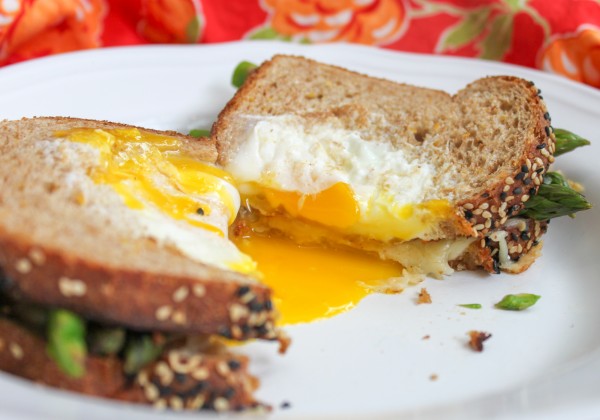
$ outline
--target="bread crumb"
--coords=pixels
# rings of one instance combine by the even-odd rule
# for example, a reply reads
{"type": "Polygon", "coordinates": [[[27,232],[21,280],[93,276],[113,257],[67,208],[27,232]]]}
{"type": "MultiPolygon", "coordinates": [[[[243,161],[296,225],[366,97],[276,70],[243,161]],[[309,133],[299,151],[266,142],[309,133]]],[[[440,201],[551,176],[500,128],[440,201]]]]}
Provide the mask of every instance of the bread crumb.
{"type": "Polygon", "coordinates": [[[417,303],[418,304],[431,304],[432,302],[431,297],[426,288],[421,288],[421,289],[418,296],[417,303]]]}
{"type": "Polygon", "coordinates": [[[430,339],[430,335],[426,335],[422,337],[422,340],[428,340],[430,339]]]}
{"type": "Polygon", "coordinates": [[[438,375],[434,373],[435,374],[431,374],[429,378],[432,381],[437,381],[438,379],[438,375]]]}
{"type": "Polygon", "coordinates": [[[479,331],[473,330],[468,333],[470,337],[469,345],[473,350],[478,352],[482,352],[484,348],[483,343],[492,336],[490,333],[479,331]]]}

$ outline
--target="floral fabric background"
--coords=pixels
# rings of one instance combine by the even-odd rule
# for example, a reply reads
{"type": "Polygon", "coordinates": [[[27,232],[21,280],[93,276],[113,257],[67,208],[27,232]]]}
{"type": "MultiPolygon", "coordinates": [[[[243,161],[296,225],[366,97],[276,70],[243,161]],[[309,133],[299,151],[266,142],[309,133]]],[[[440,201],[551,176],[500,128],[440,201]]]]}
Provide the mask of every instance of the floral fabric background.
{"type": "Polygon", "coordinates": [[[347,42],[366,44],[404,51],[466,56],[509,62],[545,70],[600,88],[600,0],[0,0],[0,66],[37,57],[81,49],[151,43],[208,43],[247,39],[273,39],[304,43],[347,42]]]}

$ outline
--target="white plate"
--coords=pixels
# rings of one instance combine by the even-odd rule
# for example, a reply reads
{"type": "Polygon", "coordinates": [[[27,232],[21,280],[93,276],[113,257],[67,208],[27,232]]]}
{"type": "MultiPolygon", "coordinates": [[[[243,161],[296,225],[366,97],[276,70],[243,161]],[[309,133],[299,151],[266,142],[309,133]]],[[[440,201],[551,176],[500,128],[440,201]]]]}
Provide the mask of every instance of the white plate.
{"type": "MultiPolygon", "coordinates": [[[[353,311],[322,322],[288,328],[294,342],[287,356],[279,357],[272,343],[254,343],[239,349],[252,357],[252,370],[263,380],[258,396],[277,407],[284,401],[291,402],[291,409],[275,411],[275,418],[458,418],[587,418],[600,416],[600,297],[599,216],[597,207],[574,220],[566,219],[552,222],[543,255],[530,270],[520,276],[458,273],[442,281],[425,280],[434,302],[430,305],[415,305],[416,287],[399,295],[370,295],[353,311]],[[531,292],[543,296],[536,306],[524,312],[512,313],[493,309],[493,304],[506,293],[531,292]],[[493,333],[482,354],[467,349],[467,332],[475,328],[493,333]],[[458,308],[456,304],[481,302],[481,311],[458,308]]],[[[493,74],[512,74],[534,80],[547,101],[555,126],[569,128],[594,140],[600,119],[600,94],[594,90],[551,75],[519,67],[474,60],[403,54],[351,45],[308,46],[274,43],[247,42],[207,46],[122,48],[76,53],[32,61],[0,70],[0,119],[40,115],[61,115],[112,120],[152,127],[183,130],[209,125],[234,92],[229,82],[233,67],[243,59],[258,62],[280,52],[304,55],[377,76],[454,92],[475,78],[493,74]]],[[[147,408],[115,403],[54,391],[3,375],[0,379],[0,418],[39,419],[154,419],[181,418],[181,414],[153,412],[147,408]]],[[[589,200],[600,204],[600,145],[596,144],[558,159],[558,167],[586,185],[589,200]]]]}

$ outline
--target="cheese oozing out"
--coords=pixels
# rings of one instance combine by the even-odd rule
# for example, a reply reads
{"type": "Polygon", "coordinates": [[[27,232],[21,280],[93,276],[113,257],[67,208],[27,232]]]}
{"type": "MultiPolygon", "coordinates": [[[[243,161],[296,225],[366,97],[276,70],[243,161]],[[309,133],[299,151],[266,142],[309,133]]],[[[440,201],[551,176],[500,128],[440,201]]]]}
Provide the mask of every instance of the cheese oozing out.
{"type": "Polygon", "coordinates": [[[451,205],[446,199],[428,199],[424,192],[433,190],[434,167],[427,162],[408,158],[403,150],[396,148],[388,142],[370,141],[363,139],[358,131],[334,127],[329,124],[318,124],[307,127],[299,117],[287,115],[262,118],[252,122],[248,137],[225,165],[225,169],[235,178],[244,199],[252,205],[257,200],[274,212],[281,211],[293,218],[299,218],[320,224],[345,233],[382,241],[415,239],[426,235],[454,211],[451,205]]]}
{"type": "Polygon", "coordinates": [[[99,162],[90,175],[96,184],[108,185],[120,196],[127,207],[140,213],[138,220],[143,235],[175,248],[188,257],[207,264],[246,273],[255,273],[256,265],[252,259],[238,250],[227,238],[228,228],[236,217],[240,204],[240,197],[229,176],[222,170],[193,158],[182,151],[182,141],[175,137],[161,135],[133,128],[117,129],[105,129],[78,128],[54,133],[55,137],[90,146],[97,150],[99,162]]]}

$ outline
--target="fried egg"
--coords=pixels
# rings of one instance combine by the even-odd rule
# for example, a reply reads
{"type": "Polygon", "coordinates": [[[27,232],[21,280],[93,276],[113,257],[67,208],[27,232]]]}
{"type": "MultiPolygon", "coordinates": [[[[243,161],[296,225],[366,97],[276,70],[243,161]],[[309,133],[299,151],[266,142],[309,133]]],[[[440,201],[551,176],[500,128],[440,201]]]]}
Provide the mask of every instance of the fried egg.
{"type": "Polygon", "coordinates": [[[382,241],[389,241],[394,239],[409,240],[426,236],[436,224],[454,211],[448,200],[426,198],[425,192],[433,190],[434,167],[426,161],[407,157],[405,151],[394,147],[388,142],[364,140],[358,130],[349,130],[328,124],[304,125],[300,117],[286,115],[262,118],[251,124],[248,137],[225,165],[225,169],[234,177],[245,200],[274,212],[282,212],[292,218],[301,218],[349,235],[356,235],[382,241]]]}
{"type": "Polygon", "coordinates": [[[176,137],[160,135],[132,128],[108,130],[80,128],[55,133],[56,137],[90,146],[97,150],[99,163],[90,175],[95,183],[108,186],[121,197],[125,205],[139,214],[137,220],[145,236],[176,249],[190,258],[209,265],[251,274],[256,272],[256,264],[252,259],[238,250],[228,239],[228,228],[236,217],[240,204],[239,194],[226,173],[217,168],[186,155],[182,150],[182,141],[176,137]]]}

